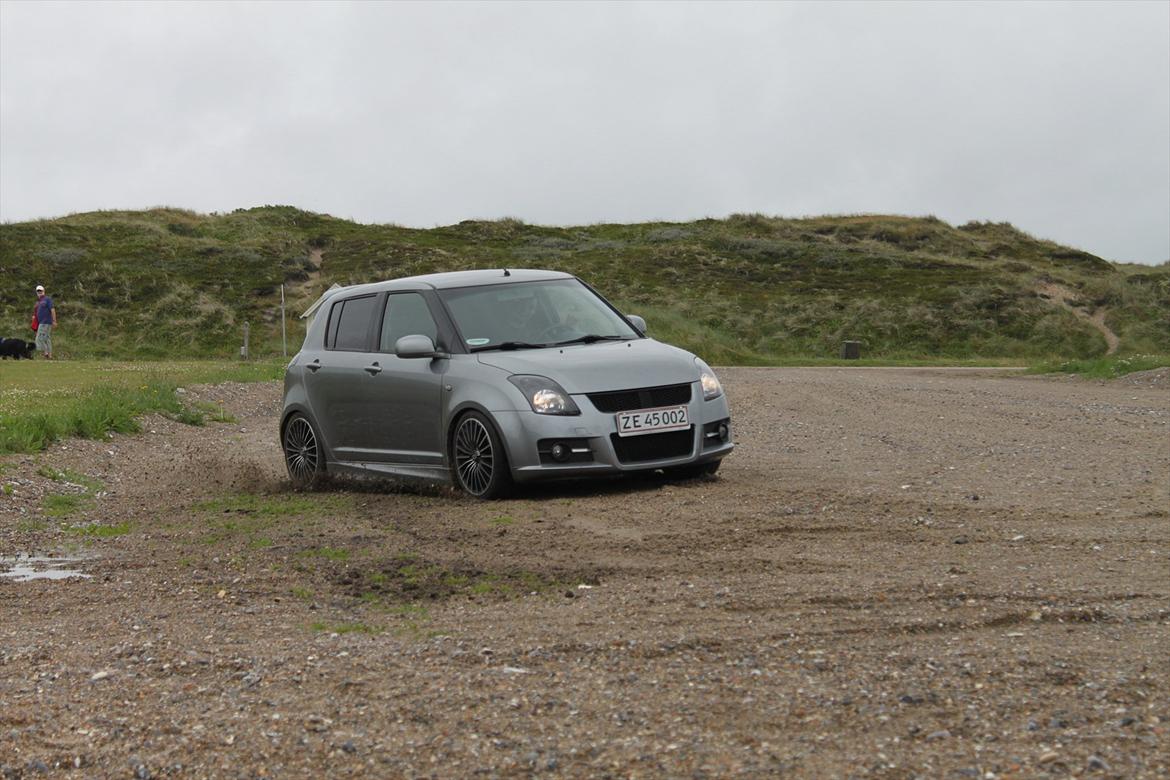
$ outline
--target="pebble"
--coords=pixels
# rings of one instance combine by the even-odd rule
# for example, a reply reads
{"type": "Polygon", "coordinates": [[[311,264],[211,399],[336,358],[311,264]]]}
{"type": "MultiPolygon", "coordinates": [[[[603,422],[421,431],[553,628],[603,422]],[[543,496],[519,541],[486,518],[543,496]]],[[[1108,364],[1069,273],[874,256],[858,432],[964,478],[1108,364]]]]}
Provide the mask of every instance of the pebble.
{"type": "Polygon", "coordinates": [[[1110,765],[1105,760],[1098,756],[1092,754],[1087,761],[1087,769],[1091,771],[1100,771],[1107,772],[1111,770],[1110,765]]]}
{"type": "Polygon", "coordinates": [[[949,730],[944,729],[932,732],[926,736],[926,741],[932,741],[950,738],[951,734],[949,730]]]}

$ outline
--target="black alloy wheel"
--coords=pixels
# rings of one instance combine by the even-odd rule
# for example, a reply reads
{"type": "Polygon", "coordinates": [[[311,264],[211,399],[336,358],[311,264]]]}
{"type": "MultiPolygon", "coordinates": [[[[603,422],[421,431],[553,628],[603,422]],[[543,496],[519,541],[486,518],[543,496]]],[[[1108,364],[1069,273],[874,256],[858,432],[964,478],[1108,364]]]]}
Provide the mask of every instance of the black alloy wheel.
{"type": "Polygon", "coordinates": [[[458,486],[473,497],[484,499],[502,498],[511,486],[511,477],[506,456],[499,438],[490,422],[478,412],[469,412],[458,421],[452,441],[453,467],[455,480],[458,486]]]}
{"type": "Polygon", "coordinates": [[[287,469],[294,488],[310,488],[317,482],[324,470],[323,458],[314,427],[304,415],[297,413],[286,424],[283,436],[283,447],[287,469]]]}

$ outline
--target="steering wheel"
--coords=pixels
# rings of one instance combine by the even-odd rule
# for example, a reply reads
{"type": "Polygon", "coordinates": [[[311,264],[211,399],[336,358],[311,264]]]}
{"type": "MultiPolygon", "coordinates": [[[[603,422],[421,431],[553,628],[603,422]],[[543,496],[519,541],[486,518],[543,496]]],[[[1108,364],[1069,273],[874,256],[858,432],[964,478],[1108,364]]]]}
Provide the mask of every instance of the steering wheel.
{"type": "Polygon", "coordinates": [[[542,342],[559,341],[571,338],[577,334],[576,329],[563,323],[553,323],[545,328],[537,335],[537,339],[542,342]]]}

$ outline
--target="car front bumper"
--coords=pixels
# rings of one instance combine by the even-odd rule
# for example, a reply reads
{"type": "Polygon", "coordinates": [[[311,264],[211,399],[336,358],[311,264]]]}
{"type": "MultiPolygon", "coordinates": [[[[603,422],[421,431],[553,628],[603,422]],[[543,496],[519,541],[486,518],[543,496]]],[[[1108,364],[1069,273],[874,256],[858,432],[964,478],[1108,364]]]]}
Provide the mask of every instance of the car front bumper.
{"type": "Polygon", "coordinates": [[[729,410],[725,394],[706,402],[697,385],[688,406],[689,430],[618,438],[616,414],[598,411],[585,395],[573,395],[582,414],[570,416],[542,415],[529,411],[506,411],[493,414],[505,444],[513,477],[517,481],[610,475],[713,462],[722,459],[734,449],[729,410]],[[562,443],[569,452],[571,460],[559,463],[550,456],[550,449],[554,443],[562,443]],[[726,426],[724,435],[720,435],[720,424],[726,426]]]}

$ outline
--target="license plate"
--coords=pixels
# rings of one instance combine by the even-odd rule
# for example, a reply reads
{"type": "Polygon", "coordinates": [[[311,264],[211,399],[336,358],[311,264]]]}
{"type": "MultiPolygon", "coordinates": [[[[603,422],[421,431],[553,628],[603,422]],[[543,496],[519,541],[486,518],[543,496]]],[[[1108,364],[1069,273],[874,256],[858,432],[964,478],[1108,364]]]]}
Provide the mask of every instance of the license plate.
{"type": "Polygon", "coordinates": [[[618,435],[624,437],[688,428],[689,426],[688,409],[686,405],[673,406],[639,410],[619,413],[615,415],[618,435]]]}

